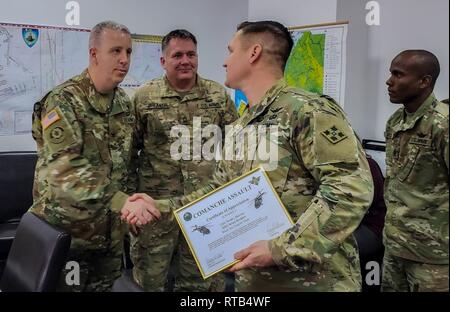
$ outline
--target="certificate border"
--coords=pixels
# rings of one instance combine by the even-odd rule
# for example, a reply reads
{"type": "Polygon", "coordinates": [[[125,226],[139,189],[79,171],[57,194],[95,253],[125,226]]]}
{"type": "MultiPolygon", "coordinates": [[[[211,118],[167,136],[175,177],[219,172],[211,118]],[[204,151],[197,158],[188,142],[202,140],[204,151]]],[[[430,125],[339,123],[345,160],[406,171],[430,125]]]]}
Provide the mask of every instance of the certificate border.
{"type": "Polygon", "coordinates": [[[291,224],[293,225],[294,223],[290,215],[272,184],[266,172],[262,166],[259,166],[246,173],[228,182],[214,190],[185,205],[184,206],[173,211],[173,213],[178,224],[188,244],[190,250],[193,255],[197,265],[203,278],[206,279],[232,266],[241,260],[236,260],[226,265],[207,275],[204,272],[188,235],[181,221],[178,216],[178,212],[183,210],[210,196],[231,184],[243,179],[248,176],[260,170],[266,179],[280,205],[291,224]]]}

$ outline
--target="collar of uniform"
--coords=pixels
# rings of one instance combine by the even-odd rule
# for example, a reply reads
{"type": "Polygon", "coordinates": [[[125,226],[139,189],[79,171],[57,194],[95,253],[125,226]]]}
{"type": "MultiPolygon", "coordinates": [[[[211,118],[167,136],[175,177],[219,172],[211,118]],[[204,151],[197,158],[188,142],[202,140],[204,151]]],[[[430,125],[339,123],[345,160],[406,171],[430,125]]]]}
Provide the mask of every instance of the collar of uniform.
{"type": "Polygon", "coordinates": [[[116,88],[114,94],[114,96],[112,102],[111,115],[115,115],[118,114],[125,112],[129,112],[129,108],[124,101],[125,100],[127,99],[127,96],[120,96],[120,93],[119,88],[116,88]]]}
{"type": "Polygon", "coordinates": [[[104,101],[101,100],[102,95],[96,90],[92,80],[89,74],[87,69],[80,75],[81,78],[81,82],[84,86],[87,93],[87,99],[90,104],[96,111],[104,114],[111,111],[111,114],[117,114],[125,111],[123,104],[119,101],[117,101],[117,94],[118,90],[115,87],[113,99],[111,104],[112,106],[111,108],[110,105],[104,105],[104,101]]]}
{"type": "Polygon", "coordinates": [[[259,103],[248,109],[246,114],[243,117],[245,125],[249,123],[254,119],[264,112],[274,101],[282,90],[288,86],[284,78],[282,78],[275,83],[265,94],[259,103]]]}
{"type": "Polygon", "coordinates": [[[417,111],[413,113],[413,115],[408,117],[407,114],[406,110],[403,106],[402,114],[402,118],[400,122],[395,126],[397,126],[395,130],[399,131],[403,131],[408,130],[414,127],[418,120],[422,118],[424,116],[431,106],[436,100],[434,93],[431,93],[428,98],[424,101],[417,111]]]}
{"type": "MultiPolygon", "coordinates": [[[[203,80],[197,73],[196,78],[196,83],[192,89],[184,96],[182,100],[186,100],[201,99],[205,98],[206,93],[203,80]]],[[[164,75],[163,79],[164,85],[163,83],[163,88],[161,91],[161,96],[162,98],[169,97],[180,97],[179,93],[172,88],[169,83],[166,75],[164,75]]]]}

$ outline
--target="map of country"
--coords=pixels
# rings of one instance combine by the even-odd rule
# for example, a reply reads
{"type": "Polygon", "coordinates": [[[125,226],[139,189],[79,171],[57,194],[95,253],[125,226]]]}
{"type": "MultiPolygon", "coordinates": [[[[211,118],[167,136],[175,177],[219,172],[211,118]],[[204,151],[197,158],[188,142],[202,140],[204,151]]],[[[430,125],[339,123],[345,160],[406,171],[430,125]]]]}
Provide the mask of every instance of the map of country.
{"type": "MultiPolygon", "coordinates": [[[[84,70],[88,64],[88,47],[89,31],[68,28],[0,23],[0,136],[27,134],[31,132],[31,120],[33,104],[54,87],[84,70]]],[[[161,37],[148,35],[133,35],[133,51],[131,65],[128,74],[121,85],[130,96],[135,89],[147,81],[164,74],[159,62],[161,37]]]]}
{"type": "Polygon", "coordinates": [[[285,77],[289,85],[301,88],[316,93],[323,93],[324,57],[325,34],[313,34],[309,31],[302,33],[295,44],[287,63],[285,73],[285,77]]]}

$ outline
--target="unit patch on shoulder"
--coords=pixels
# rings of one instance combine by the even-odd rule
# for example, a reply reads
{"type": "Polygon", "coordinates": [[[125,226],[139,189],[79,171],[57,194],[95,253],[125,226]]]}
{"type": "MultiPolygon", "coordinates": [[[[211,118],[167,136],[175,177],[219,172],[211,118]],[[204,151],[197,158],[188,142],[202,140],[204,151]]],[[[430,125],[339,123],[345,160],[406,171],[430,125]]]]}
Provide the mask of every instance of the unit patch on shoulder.
{"type": "Polygon", "coordinates": [[[335,126],[332,126],[332,127],[326,130],[321,132],[321,133],[327,140],[333,144],[336,144],[348,137],[344,133],[335,126]]]}
{"type": "Polygon", "coordinates": [[[60,127],[54,127],[50,132],[50,141],[55,144],[58,144],[64,141],[64,137],[65,137],[64,133],[64,129],[60,127]]]}

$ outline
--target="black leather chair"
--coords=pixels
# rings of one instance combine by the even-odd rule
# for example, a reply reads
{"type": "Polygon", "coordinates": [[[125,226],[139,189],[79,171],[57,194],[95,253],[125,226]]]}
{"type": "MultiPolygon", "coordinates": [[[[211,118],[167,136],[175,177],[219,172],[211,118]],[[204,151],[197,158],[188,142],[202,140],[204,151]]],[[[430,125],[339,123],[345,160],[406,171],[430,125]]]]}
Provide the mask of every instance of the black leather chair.
{"type": "Polygon", "coordinates": [[[0,281],[0,290],[4,292],[42,292],[55,291],[58,280],[65,263],[70,246],[71,238],[69,234],[56,228],[29,212],[23,215],[18,228],[16,235],[9,253],[5,268],[0,281]]]}
{"type": "Polygon", "coordinates": [[[386,206],[384,200],[384,173],[379,162],[385,163],[385,142],[372,140],[363,140],[363,147],[365,148],[374,184],[374,197],[372,203],[362,221],[359,227],[355,230],[354,235],[358,245],[362,278],[362,292],[379,292],[381,289],[381,271],[384,253],[384,248],[382,236],[386,211],[386,206]],[[369,263],[374,261],[379,264],[380,274],[377,285],[374,280],[372,284],[368,284],[365,277],[370,273],[372,274],[372,267],[369,263]],[[371,156],[378,156],[377,160],[371,156]]]}
{"type": "Polygon", "coordinates": [[[27,211],[32,204],[32,192],[34,173],[37,157],[36,152],[0,152],[0,275],[7,257],[22,215],[27,211]]]}

